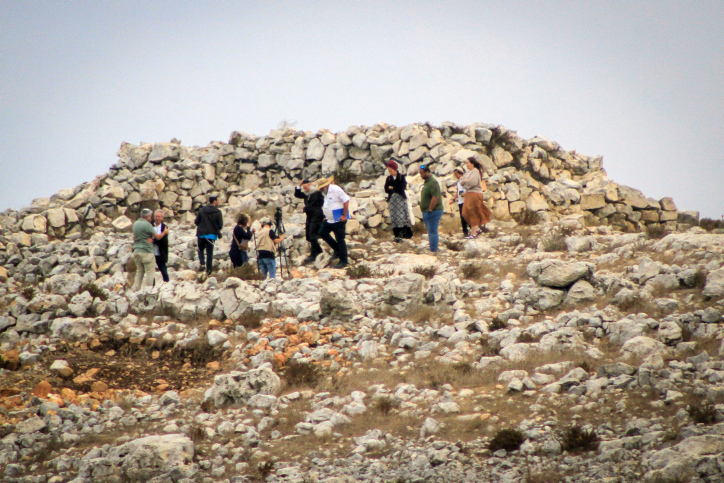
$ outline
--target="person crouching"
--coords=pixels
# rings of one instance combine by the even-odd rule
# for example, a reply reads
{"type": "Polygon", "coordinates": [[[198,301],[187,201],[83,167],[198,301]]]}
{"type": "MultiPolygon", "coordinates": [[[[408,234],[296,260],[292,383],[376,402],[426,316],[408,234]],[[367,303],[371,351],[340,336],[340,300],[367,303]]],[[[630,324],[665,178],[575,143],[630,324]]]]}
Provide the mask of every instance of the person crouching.
{"type": "Polygon", "coordinates": [[[271,229],[271,222],[267,217],[259,221],[262,227],[258,233],[258,238],[256,247],[258,264],[263,277],[276,278],[276,246],[284,239],[284,235],[278,235],[271,229]]]}

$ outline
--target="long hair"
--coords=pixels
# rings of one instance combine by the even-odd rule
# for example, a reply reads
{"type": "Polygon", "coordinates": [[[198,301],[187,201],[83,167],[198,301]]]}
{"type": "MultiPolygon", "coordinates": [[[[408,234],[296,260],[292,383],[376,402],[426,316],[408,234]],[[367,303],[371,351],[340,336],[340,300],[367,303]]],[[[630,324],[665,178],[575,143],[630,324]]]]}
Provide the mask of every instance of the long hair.
{"type": "Polygon", "coordinates": [[[241,226],[245,226],[248,224],[249,220],[249,216],[243,213],[239,215],[237,220],[237,224],[241,226]]]}
{"type": "Polygon", "coordinates": [[[468,160],[474,167],[474,168],[478,170],[482,178],[483,172],[483,168],[481,164],[475,157],[472,156],[468,158],[468,160]]]}

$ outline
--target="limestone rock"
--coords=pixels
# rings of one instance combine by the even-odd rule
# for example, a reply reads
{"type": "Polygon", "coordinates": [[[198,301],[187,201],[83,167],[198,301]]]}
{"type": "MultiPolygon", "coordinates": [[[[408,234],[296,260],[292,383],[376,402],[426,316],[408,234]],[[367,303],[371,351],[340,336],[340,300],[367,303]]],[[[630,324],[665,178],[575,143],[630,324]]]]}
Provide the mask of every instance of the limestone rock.
{"type": "Polygon", "coordinates": [[[217,408],[231,405],[244,403],[256,394],[278,395],[281,383],[280,379],[267,364],[258,368],[245,372],[236,371],[226,374],[215,376],[213,386],[205,392],[204,401],[210,403],[217,408]]]}
{"type": "Polygon", "coordinates": [[[360,310],[359,306],[352,297],[345,289],[341,283],[337,282],[331,282],[322,288],[320,300],[320,311],[323,316],[340,317],[348,317],[357,314],[360,310]]]}
{"type": "Polygon", "coordinates": [[[112,225],[119,231],[126,231],[131,229],[133,225],[133,221],[124,215],[123,215],[113,220],[112,225]]]}
{"type": "Polygon", "coordinates": [[[567,305],[578,305],[594,301],[596,297],[596,290],[590,283],[584,280],[578,280],[569,289],[564,302],[567,305]]]}
{"type": "Polygon", "coordinates": [[[55,360],[49,369],[51,371],[56,373],[62,377],[70,377],[73,373],[72,369],[67,362],[68,361],[58,359],[60,360],[55,360]]]}
{"type": "Polygon", "coordinates": [[[724,268],[720,268],[720,269],[709,272],[706,279],[706,284],[701,294],[707,297],[718,299],[724,297],[724,268]]]}
{"type": "Polygon", "coordinates": [[[409,309],[422,303],[423,297],[423,284],[425,279],[423,275],[415,273],[408,273],[401,276],[389,279],[385,285],[384,294],[384,301],[395,313],[403,313],[409,309]]]}
{"type": "Polygon", "coordinates": [[[542,286],[559,288],[568,287],[578,280],[588,276],[592,275],[593,271],[592,265],[580,262],[569,262],[553,259],[548,259],[538,262],[534,262],[528,265],[525,272],[537,283],[542,286]]]}

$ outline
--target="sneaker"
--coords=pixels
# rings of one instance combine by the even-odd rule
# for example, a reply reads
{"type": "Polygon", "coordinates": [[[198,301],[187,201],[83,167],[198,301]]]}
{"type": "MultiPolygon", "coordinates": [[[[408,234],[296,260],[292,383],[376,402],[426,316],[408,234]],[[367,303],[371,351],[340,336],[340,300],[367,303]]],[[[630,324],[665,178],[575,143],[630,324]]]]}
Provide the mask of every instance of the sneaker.
{"type": "Polygon", "coordinates": [[[346,263],[341,263],[341,262],[331,268],[338,269],[344,269],[349,265],[346,263]]]}
{"type": "Polygon", "coordinates": [[[316,259],[316,257],[314,257],[310,255],[311,256],[306,257],[302,262],[303,266],[304,264],[313,263],[316,259]]]}
{"type": "Polygon", "coordinates": [[[338,254],[335,252],[331,255],[330,262],[334,260],[340,259],[339,258],[339,254],[338,254]]]}

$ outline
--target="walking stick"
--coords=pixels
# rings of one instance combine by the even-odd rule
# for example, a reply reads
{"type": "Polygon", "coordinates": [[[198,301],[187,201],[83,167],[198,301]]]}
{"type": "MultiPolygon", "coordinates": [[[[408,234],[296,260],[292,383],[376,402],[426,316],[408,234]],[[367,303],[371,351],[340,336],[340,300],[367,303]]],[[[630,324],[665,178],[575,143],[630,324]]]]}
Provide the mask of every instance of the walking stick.
{"type": "Polygon", "coordinates": [[[254,240],[255,250],[257,254],[257,259],[256,257],[257,262],[257,266],[259,273],[261,273],[260,262],[259,260],[258,249],[257,241],[255,236],[255,232],[252,232],[253,238],[254,240]]]}

